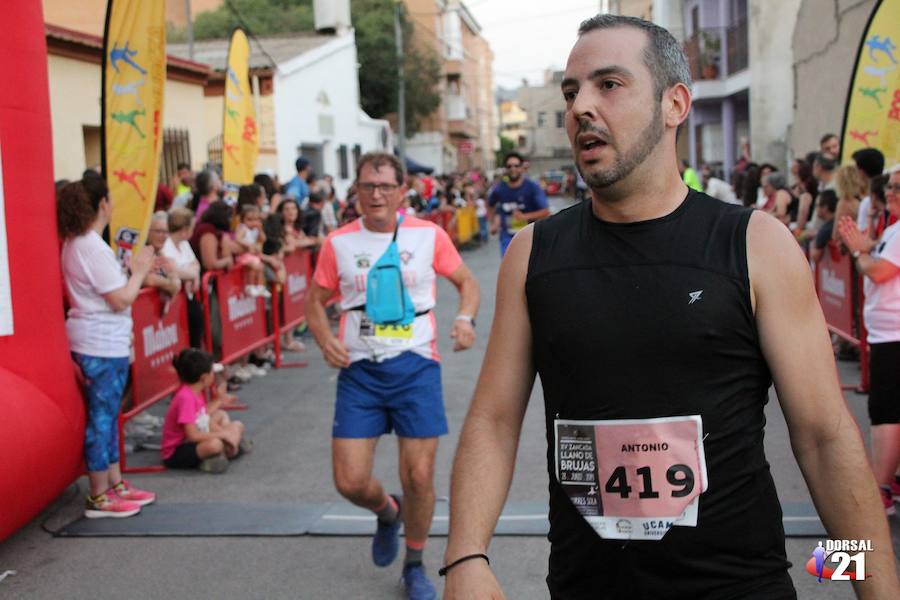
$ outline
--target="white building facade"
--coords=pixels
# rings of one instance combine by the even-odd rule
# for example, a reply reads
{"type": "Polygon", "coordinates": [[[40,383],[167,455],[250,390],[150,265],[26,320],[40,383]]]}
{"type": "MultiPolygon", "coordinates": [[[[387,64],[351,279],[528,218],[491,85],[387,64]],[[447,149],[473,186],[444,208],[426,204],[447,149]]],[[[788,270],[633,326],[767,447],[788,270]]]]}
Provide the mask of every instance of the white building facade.
{"type": "Polygon", "coordinates": [[[301,155],[309,159],[315,173],[333,175],[339,197],[344,197],[355,176],[356,162],[361,154],[372,151],[393,151],[391,130],[387,121],[370,118],[360,107],[357,68],[357,55],[353,30],[335,36],[326,43],[292,58],[279,62],[274,77],[274,124],[277,155],[277,172],[281,181],[286,182],[296,175],[295,160],[301,155]]]}

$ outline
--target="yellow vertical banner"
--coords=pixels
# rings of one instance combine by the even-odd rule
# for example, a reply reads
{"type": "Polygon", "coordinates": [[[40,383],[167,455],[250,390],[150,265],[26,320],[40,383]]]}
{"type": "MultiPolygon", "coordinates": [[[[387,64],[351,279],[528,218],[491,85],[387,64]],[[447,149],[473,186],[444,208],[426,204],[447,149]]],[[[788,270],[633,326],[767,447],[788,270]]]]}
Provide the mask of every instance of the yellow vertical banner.
{"type": "Polygon", "coordinates": [[[166,70],[165,0],[108,0],[104,40],[102,105],[103,171],[109,186],[113,210],[110,226],[110,241],[120,260],[127,260],[132,249],[144,243],[155,202],[162,142],[164,89],[166,70]]]}
{"type": "Polygon", "coordinates": [[[248,39],[244,31],[238,28],[234,32],[231,39],[226,70],[224,108],[223,145],[222,161],[223,169],[223,179],[227,195],[236,194],[238,186],[252,183],[259,149],[258,127],[254,107],[252,91],[249,82],[249,67],[250,49],[248,39]]]}
{"type": "Polygon", "coordinates": [[[870,147],[878,148],[885,156],[885,164],[889,167],[900,162],[900,48],[900,0],[881,0],[873,10],[860,44],[845,111],[842,144],[842,163],[849,162],[853,153],[861,148],[870,147]]]}

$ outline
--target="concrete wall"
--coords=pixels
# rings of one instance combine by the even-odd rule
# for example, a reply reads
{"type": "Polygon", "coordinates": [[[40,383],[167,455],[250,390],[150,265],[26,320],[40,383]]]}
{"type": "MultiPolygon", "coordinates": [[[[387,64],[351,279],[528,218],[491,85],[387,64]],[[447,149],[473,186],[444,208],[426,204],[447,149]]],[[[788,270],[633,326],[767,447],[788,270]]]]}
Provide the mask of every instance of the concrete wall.
{"type": "Polygon", "coordinates": [[[206,141],[207,131],[204,126],[204,118],[205,106],[203,90],[203,86],[177,81],[168,80],[165,87],[164,110],[163,120],[164,128],[188,129],[192,169],[199,170],[207,160],[207,150],[206,141]]]}
{"type": "Polygon", "coordinates": [[[99,127],[101,115],[101,70],[98,64],[52,55],[48,55],[48,70],[53,148],[53,167],[54,179],[79,179],[87,166],[86,159],[83,126],[99,127]]]}
{"type": "MultiPolygon", "coordinates": [[[[42,0],[45,22],[96,35],[102,37],[108,0],[42,0]]],[[[166,7],[165,14],[166,20],[182,27],[186,24],[185,0],[165,0],[166,7]]],[[[223,4],[225,0],[191,0],[191,10],[194,17],[201,12],[215,9],[223,4]]]]}
{"type": "Polygon", "coordinates": [[[436,174],[451,172],[455,167],[455,159],[451,161],[445,158],[444,145],[444,137],[439,131],[429,131],[418,133],[406,141],[406,152],[409,158],[425,166],[433,167],[436,174]]]}
{"type": "MultiPolygon", "coordinates": [[[[101,69],[99,64],[51,54],[48,58],[48,69],[53,145],[54,179],[79,179],[85,168],[96,166],[96,132],[91,128],[99,128],[101,116],[101,69]]],[[[168,79],[165,88],[163,127],[189,130],[192,167],[198,170],[206,160],[207,128],[205,114],[207,107],[204,99],[202,86],[168,79]]]]}
{"type": "Polygon", "coordinates": [[[867,21],[875,5],[876,0],[802,0],[793,35],[793,68],[796,76],[794,88],[795,102],[793,113],[794,121],[789,144],[794,155],[802,155],[809,151],[818,149],[820,136],[828,131],[840,134],[847,93],[858,47],[867,21]]]}
{"type": "Polygon", "coordinates": [[[564,165],[572,166],[574,162],[565,128],[557,126],[557,112],[565,112],[565,105],[559,92],[559,83],[550,81],[547,85],[523,87],[518,90],[517,102],[527,114],[527,121],[525,125],[527,141],[524,151],[532,165],[531,172],[534,177],[540,176],[543,171],[557,169],[564,165]],[[543,124],[540,124],[540,113],[544,113],[543,124]]]}
{"type": "Polygon", "coordinates": [[[102,36],[104,27],[107,4],[107,0],[43,0],[42,3],[45,22],[74,30],[102,36]]]}
{"type": "Polygon", "coordinates": [[[274,84],[274,108],[278,174],[282,182],[286,182],[296,175],[294,165],[300,145],[320,145],[324,172],[333,176],[339,196],[343,196],[354,178],[355,166],[352,157],[353,146],[359,144],[363,152],[382,149],[381,132],[387,125],[386,121],[368,119],[360,109],[357,72],[357,57],[353,31],[279,65],[274,84]],[[337,152],[341,145],[348,146],[348,178],[340,178],[337,152]]]}
{"type": "MultiPolygon", "coordinates": [[[[770,162],[784,169],[790,158],[790,132],[794,116],[794,73],[790,60],[784,59],[791,56],[793,32],[802,0],[781,0],[775,3],[768,0],[751,0],[749,7],[749,46],[751,79],[753,83],[750,88],[751,155],[758,162],[770,162]]],[[[819,77],[824,81],[833,82],[831,72],[819,72],[819,77]]],[[[826,2],[817,0],[818,12],[828,14],[821,6],[826,2]]]]}

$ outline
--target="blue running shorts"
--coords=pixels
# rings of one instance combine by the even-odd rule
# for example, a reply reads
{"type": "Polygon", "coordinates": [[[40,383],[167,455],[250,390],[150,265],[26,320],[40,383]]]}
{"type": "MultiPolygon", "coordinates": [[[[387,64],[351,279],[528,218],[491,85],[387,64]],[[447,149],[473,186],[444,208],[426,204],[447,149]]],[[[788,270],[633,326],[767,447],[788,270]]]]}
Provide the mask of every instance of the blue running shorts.
{"type": "Polygon", "coordinates": [[[370,360],[360,360],[341,370],[337,385],[337,397],[332,435],[336,438],[372,438],[395,431],[399,437],[428,438],[448,434],[448,428],[442,394],[440,364],[412,352],[404,352],[398,356],[378,363],[370,360]]]}

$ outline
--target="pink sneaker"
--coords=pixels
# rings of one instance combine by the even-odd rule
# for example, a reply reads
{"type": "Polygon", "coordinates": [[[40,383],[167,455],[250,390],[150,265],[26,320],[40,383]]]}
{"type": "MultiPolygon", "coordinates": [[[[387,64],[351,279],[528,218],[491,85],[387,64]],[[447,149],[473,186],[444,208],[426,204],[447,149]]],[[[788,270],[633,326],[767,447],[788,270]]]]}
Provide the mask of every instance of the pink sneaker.
{"type": "Polygon", "coordinates": [[[885,511],[888,516],[893,516],[896,512],[893,504],[892,493],[890,489],[885,487],[879,487],[883,504],[885,511]]]}
{"type": "Polygon", "coordinates": [[[122,480],[108,491],[109,494],[116,495],[119,499],[137,504],[143,506],[153,503],[156,498],[156,494],[152,492],[140,489],[133,486],[126,480],[122,480]]]}
{"type": "Polygon", "coordinates": [[[84,513],[86,518],[123,518],[133,516],[137,514],[141,511],[141,506],[136,503],[123,500],[116,495],[104,493],[95,498],[88,496],[84,513]]]}

